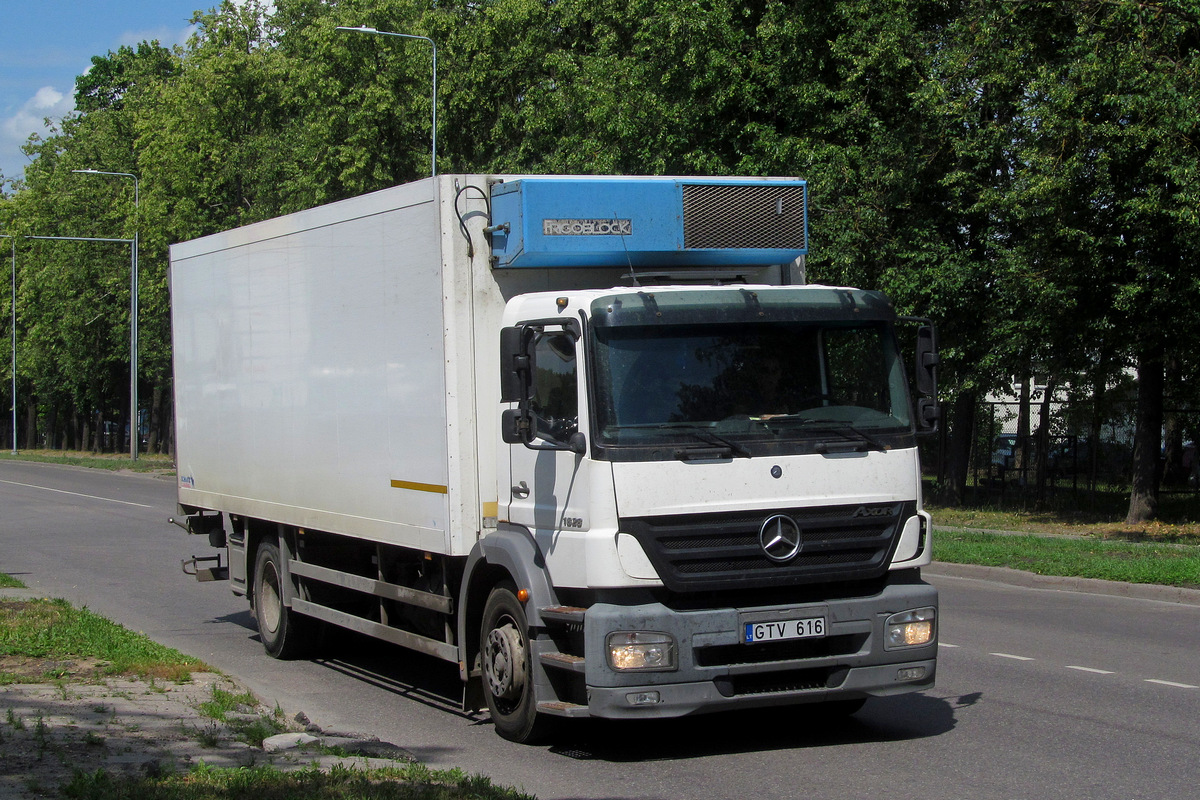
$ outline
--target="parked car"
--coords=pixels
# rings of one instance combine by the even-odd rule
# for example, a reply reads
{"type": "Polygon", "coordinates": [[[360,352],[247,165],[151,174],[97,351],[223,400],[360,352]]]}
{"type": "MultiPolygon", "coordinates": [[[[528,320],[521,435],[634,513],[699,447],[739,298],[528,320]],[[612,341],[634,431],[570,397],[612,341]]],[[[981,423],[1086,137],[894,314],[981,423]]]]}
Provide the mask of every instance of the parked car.
{"type": "Polygon", "coordinates": [[[1017,464],[1018,438],[1015,434],[1002,434],[994,438],[989,473],[990,477],[1003,481],[1007,473],[1015,468],[1017,464]]]}

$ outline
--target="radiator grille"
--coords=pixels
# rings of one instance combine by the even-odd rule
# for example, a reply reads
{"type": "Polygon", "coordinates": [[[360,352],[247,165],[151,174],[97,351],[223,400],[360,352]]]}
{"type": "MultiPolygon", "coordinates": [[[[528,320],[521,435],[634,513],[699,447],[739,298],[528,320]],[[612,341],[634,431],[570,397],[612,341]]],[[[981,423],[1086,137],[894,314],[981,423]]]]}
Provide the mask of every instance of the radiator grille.
{"type": "Polygon", "coordinates": [[[869,580],[885,574],[904,522],[917,512],[913,503],[840,506],[812,509],[680,515],[621,519],[622,530],[637,538],[669,590],[683,592],[794,586],[824,582],[869,580]],[[759,532],[765,520],[777,512],[793,518],[802,533],[803,546],[795,557],[781,564],[770,559],[759,544],[759,532]]]}
{"type": "Polygon", "coordinates": [[[683,192],[684,249],[746,248],[802,250],[806,248],[805,205],[805,190],[803,186],[769,185],[684,184],[683,192]]]}

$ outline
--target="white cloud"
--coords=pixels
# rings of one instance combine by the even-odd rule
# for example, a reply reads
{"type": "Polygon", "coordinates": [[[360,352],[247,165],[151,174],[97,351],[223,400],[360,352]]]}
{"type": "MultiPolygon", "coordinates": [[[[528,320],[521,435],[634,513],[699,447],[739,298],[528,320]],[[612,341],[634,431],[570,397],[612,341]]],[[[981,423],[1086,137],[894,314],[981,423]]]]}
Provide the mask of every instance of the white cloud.
{"type": "Polygon", "coordinates": [[[34,132],[44,136],[48,131],[44,121],[49,118],[56,122],[74,110],[74,97],[48,85],[37,90],[33,97],[26,101],[16,113],[0,121],[0,152],[3,158],[0,168],[6,178],[17,178],[22,173],[26,162],[20,148],[34,132]]]}

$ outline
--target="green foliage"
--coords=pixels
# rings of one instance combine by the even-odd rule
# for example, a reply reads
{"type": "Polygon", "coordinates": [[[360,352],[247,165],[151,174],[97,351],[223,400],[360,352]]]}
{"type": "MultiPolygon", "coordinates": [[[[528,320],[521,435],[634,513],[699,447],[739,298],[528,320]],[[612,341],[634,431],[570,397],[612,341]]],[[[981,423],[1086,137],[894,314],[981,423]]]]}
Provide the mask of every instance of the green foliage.
{"type": "MultiPolygon", "coordinates": [[[[1075,392],[1099,395],[1117,383],[1138,353],[1161,353],[1173,367],[1168,385],[1195,402],[1197,359],[1180,336],[1200,305],[1200,116],[1200,18],[1192,0],[1080,0],[758,0],[555,0],[341,0],[226,1],[196,16],[194,38],[173,52],[149,42],[98,57],[77,83],[78,113],[26,147],[34,160],[15,196],[0,199],[0,223],[19,233],[141,237],[141,349],[145,388],[169,395],[169,325],[165,276],[168,244],[421,177],[429,170],[431,48],[422,41],[334,30],[359,25],[429,37],[439,45],[439,171],[798,175],[809,179],[812,197],[810,279],[886,290],[902,311],[933,317],[941,327],[944,393],[952,400],[999,390],[1035,369],[1075,392]],[[81,167],[135,173],[143,185],[139,213],[133,214],[130,181],[72,174],[81,167]]],[[[128,253],[119,246],[22,242],[19,302],[21,394],[64,415],[118,419],[128,357],[128,253]]]]}

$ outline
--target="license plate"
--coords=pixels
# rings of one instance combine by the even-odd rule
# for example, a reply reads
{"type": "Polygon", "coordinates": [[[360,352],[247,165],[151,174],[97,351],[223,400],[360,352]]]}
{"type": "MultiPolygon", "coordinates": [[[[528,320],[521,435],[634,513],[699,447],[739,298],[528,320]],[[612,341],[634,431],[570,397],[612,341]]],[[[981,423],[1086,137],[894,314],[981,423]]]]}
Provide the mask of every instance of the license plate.
{"type": "Polygon", "coordinates": [[[821,638],[826,636],[826,620],[823,616],[799,619],[745,623],[744,643],[749,644],[798,639],[821,638]]]}

